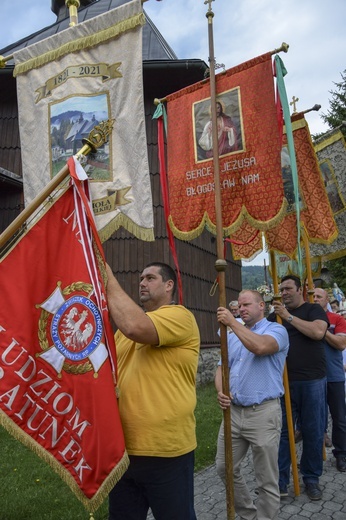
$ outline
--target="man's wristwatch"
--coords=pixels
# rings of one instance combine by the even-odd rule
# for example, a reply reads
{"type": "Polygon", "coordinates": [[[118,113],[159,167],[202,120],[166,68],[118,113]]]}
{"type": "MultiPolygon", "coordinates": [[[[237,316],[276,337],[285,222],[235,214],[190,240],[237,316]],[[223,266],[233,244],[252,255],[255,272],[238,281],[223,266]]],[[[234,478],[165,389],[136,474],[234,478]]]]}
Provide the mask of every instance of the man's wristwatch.
{"type": "Polygon", "coordinates": [[[291,315],[290,314],[286,320],[287,322],[291,323],[293,320],[293,316],[291,315]]]}

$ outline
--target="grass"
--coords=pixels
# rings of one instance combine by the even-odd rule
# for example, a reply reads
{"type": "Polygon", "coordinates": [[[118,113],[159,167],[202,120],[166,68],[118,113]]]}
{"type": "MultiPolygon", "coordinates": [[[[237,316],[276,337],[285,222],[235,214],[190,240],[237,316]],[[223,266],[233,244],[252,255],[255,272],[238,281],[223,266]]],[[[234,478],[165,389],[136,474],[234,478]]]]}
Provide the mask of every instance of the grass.
{"type": "MultiPolygon", "coordinates": [[[[1,486],[0,501],[0,520],[88,520],[89,516],[82,505],[65,484],[45,463],[32,452],[8,434],[4,429],[0,427],[0,438],[1,450],[0,473],[1,486]]],[[[215,391],[213,383],[197,389],[197,406],[196,411],[198,447],[196,451],[195,467],[196,472],[213,463],[215,458],[217,434],[221,420],[221,412],[217,404],[215,391]]],[[[95,520],[106,520],[108,516],[108,508],[107,499],[94,515],[95,520]]]]}
{"type": "MultiPolygon", "coordinates": [[[[0,428],[1,457],[0,466],[1,492],[0,497],[0,520],[88,520],[89,516],[82,505],[62,480],[55,474],[51,468],[32,452],[8,434],[4,429],[0,428]]],[[[107,506],[106,501],[95,515],[95,520],[107,520],[107,506]]]]}
{"type": "Polygon", "coordinates": [[[222,413],[216,398],[216,391],[213,383],[197,388],[197,406],[195,411],[197,428],[197,441],[198,445],[195,454],[195,471],[198,471],[212,464],[215,460],[217,437],[222,418],[222,413]]]}

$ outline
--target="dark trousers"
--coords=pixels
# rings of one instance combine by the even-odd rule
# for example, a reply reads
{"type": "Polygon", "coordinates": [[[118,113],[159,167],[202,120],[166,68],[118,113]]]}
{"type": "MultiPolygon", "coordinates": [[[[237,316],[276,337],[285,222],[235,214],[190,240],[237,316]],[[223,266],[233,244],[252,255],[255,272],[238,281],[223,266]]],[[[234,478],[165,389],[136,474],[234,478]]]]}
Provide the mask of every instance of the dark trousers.
{"type": "Polygon", "coordinates": [[[334,447],[333,452],[335,457],[341,456],[346,457],[346,414],[345,391],[345,386],[344,381],[340,382],[327,382],[327,401],[332,421],[332,442],[334,447]]]}
{"type": "Polygon", "coordinates": [[[196,520],[194,508],[194,451],[181,456],[169,458],[140,456],[130,456],[130,466],[118,483],[114,487],[109,496],[109,520],[146,520],[148,511],[150,506],[155,520],[196,520]]]}
{"type": "MultiPolygon", "coordinates": [[[[291,381],[289,385],[291,401],[293,421],[294,425],[298,417],[300,418],[303,441],[303,446],[300,464],[300,469],[305,484],[318,482],[323,470],[323,447],[325,423],[326,383],[326,377],[318,380],[298,381],[291,381]]],[[[283,397],[281,400],[283,418],[279,450],[279,485],[281,488],[289,484],[290,474],[290,466],[291,462],[289,444],[286,411],[283,397]]]]}

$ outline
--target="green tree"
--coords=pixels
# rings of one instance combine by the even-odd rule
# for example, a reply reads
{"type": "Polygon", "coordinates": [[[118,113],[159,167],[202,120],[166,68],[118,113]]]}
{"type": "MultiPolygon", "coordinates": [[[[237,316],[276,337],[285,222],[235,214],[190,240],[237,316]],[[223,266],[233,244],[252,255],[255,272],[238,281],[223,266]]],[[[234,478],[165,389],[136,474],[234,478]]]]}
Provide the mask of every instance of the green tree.
{"type": "Polygon", "coordinates": [[[51,141],[52,147],[57,146],[58,146],[58,131],[56,127],[53,127],[53,129],[51,133],[51,141]]]}
{"type": "MultiPolygon", "coordinates": [[[[334,82],[335,87],[336,85],[336,90],[329,91],[332,97],[329,101],[329,108],[326,114],[322,113],[321,117],[324,122],[328,124],[331,129],[338,127],[344,122],[346,122],[346,69],[340,73],[342,81],[338,82],[334,82]]],[[[346,137],[346,129],[344,126],[341,130],[346,137]]]]}
{"type": "MultiPolygon", "coordinates": [[[[242,265],[242,289],[249,289],[256,290],[260,286],[265,285],[265,278],[264,267],[260,266],[246,266],[242,265]]],[[[272,280],[268,272],[266,274],[268,283],[271,284],[272,280]]]]}
{"type": "Polygon", "coordinates": [[[65,142],[66,139],[72,126],[70,119],[64,119],[61,123],[60,127],[59,138],[59,146],[62,146],[60,147],[65,148],[66,143],[65,142]]]}
{"type": "Polygon", "coordinates": [[[346,256],[327,262],[326,266],[330,272],[332,281],[337,283],[338,285],[343,291],[346,295],[346,256]]]}

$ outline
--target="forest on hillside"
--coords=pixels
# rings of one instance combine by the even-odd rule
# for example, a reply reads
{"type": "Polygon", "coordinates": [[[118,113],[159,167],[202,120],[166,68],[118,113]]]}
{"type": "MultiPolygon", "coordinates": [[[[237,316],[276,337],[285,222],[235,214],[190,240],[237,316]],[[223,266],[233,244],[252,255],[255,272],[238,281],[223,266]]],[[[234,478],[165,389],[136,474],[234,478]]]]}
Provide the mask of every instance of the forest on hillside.
{"type": "Polygon", "coordinates": [[[263,285],[268,285],[272,284],[272,279],[269,273],[268,266],[265,271],[264,266],[246,266],[242,265],[242,289],[254,289],[254,290],[263,285]]]}

